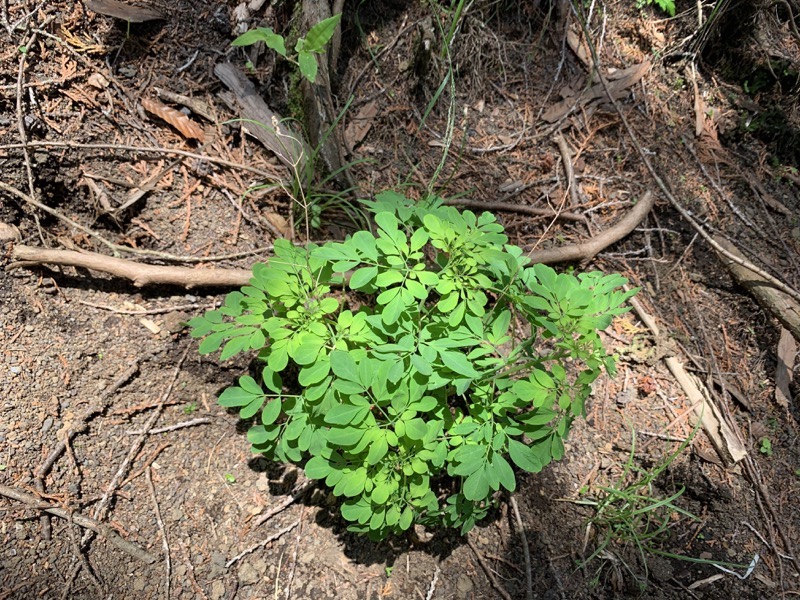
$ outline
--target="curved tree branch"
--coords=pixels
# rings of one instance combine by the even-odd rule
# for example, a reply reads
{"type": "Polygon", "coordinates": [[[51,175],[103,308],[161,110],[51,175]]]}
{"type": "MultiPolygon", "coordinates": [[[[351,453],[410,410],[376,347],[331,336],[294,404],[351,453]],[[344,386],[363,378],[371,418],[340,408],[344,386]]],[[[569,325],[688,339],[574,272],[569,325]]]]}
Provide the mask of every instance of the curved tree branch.
{"type": "MultiPolygon", "coordinates": [[[[246,269],[194,268],[146,264],[89,252],[40,248],[16,244],[11,255],[15,262],[9,264],[8,269],[46,264],[79,267],[101,272],[132,281],[137,288],[152,285],[174,285],[188,288],[209,287],[236,288],[248,284],[251,277],[251,271],[246,269]]],[[[573,245],[536,251],[528,255],[533,262],[550,264],[575,261],[587,261],[610,245],[626,236],[636,227],[653,207],[654,201],[652,193],[648,191],[623,219],[614,226],[585,242],[573,245]]]]}

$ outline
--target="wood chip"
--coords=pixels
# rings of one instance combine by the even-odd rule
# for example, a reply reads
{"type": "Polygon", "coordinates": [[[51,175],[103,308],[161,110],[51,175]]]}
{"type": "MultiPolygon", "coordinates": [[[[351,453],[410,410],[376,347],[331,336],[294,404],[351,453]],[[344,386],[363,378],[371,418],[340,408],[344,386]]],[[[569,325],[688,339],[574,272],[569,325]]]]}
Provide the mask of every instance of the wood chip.
{"type": "Polygon", "coordinates": [[[361,109],[348,125],[344,135],[347,148],[350,153],[363,141],[371,128],[378,111],[378,103],[375,101],[371,101],[361,108],[361,109]]]}
{"type": "Polygon", "coordinates": [[[777,350],[777,363],[775,375],[775,397],[778,405],[785,409],[789,408],[791,397],[791,393],[789,388],[792,378],[794,364],[797,351],[796,341],[790,332],[786,329],[782,328],[777,350]]]}
{"type": "Polygon", "coordinates": [[[155,20],[165,20],[166,18],[162,12],[154,7],[140,6],[131,5],[127,3],[116,0],[84,0],[86,7],[95,12],[103,15],[118,18],[127,21],[137,23],[155,20]]]}

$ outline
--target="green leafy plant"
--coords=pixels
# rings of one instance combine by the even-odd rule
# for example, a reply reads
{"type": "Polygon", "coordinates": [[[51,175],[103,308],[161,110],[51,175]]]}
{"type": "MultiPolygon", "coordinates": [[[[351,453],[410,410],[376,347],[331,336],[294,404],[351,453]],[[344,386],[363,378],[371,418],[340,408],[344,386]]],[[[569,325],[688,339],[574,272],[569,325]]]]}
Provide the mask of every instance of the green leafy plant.
{"type": "Polygon", "coordinates": [[[258,28],[250,30],[239,36],[232,42],[232,46],[249,46],[261,42],[298,67],[302,75],[311,83],[315,82],[318,68],[317,61],[315,54],[321,54],[332,37],[341,17],[340,13],[318,23],[309,30],[305,37],[299,38],[295,46],[295,55],[291,56],[287,53],[284,37],[276,33],[269,27],[258,28]]]}
{"type": "Polygon", "coordinates": [[[197,409],[197,403],[193,402],[183,407],[183,410],[184,414],[189,415],[193,414],[197,409]]]}
{"type": "Polygon", "coordinates": [[[598,335],[635,292],[623,292],[624,277],[599,273],[559,274],[544,264],[530,264],[520,248],[510,245],[493,215],[459,211],[434,198],[416,205],[396,192],[382,192],[370,205],[378,232],[359,231],[344,241],[300,248],[277,239],[274,259],[254,265],[250,285],[229,294],[221,308],[191,320],[192,336],[203,339],[198,350],[204,355],[221,349],[221,360],[253,350],[264,364],[257,376],[246,375],[219,396],[220,405],[238,409],[241,419],[257,419],[247,434],[254,451],[277,461],[302,465],[308,478],[324,481],[342,501],[341,512],[352,530],[378,539],[407,530],[414,524],[456,527],[465,532],[490,511],[495,491],[517,489],[515,468],[534,473],[564,455],[564,441],[574,417],[584,415],[584,403],[603,368],[614,374],[614,358],[606,355],[598,335]]]}
{"type": "Polygon", "coordinates": [[[641,10],[647,6],[656,5],[664,12],[668,14],[670,17],[674,17],[676,8],[674,0],[636,0],[636,8],[641,10]]]}
{"type": "Polygon", "coordinates": [[[227,473],[224,474],[224,479],[226,483],[230,484],[234,484],[236,482],[236,478],[233,474],[227,473]]]}
{"type": "Polygon", "coordinates": [[[771,441],[768,437],[763,437],[760,441],[759,451],[767,457],[771,457],[773,453],[773,447],[771,441]]]}

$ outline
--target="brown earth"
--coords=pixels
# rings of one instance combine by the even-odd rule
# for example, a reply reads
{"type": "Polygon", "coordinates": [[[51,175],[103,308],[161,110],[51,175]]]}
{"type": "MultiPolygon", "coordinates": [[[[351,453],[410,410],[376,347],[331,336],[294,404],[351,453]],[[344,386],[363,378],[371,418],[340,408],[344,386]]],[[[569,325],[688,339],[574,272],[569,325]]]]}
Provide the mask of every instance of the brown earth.
{"type": "MultiPolygon", "coordinates": [[[[333,499],[322,489],[304,487],[303,474],[250,455],[245,423],[215,403],[216,395],[248,367],[247,361],[200,357],[181,323],[222,299],[219,294],[164,286],[138,289],[129,282],[87,269],[12,265],[13,241],[5,241],[0,286],[0,486],[35,497],[32,505],[0,493],[0,598],[462,598],[527,597],[549,598],[774,598],[800,594],[796,555],[790,545],[800,531],[800,452],[793,384],[786,404],[776,400],[775,380],[780,324],[733,281],[720,261],[657,188],[641,157],[647,155],[673,195],[709,230],[722,233],[795,290],[798,286],[797,67],[798,46],[785,13],[752,12],[750,33],[734,26],[741,14],[726,15],[697,47],[695,5],[679,5],[675,20],[626,2],[592,9],[591,30],[605,74],[652,62],[641,79],[621,80],[618,104],[640,142],[642,154],[604,93],[563,115],[563,99],[587,86],[588,55],[564,30],[579,32],[574,15],[524,3],[475,1],[462,13],[451,48],[455,95],[447,87],[422,123],[448,68],[441,49],[455,6],[397,1],[346,3],[333,93],[338,111],[354,95],[340,126],[346,128],[364,108],[370,128],[345,158],[362,197],[400,185],[413,197],[425,191],[449,145],[435,191],[445,197],[580,213],[585,219],[574,221],[493,208],[515,244],[540,248],[580,242],[616,223],[648,189],[659,195],[656,207],[634,233],[579,267],[621,272],[642,290],[638,296],[666,335],[657,341],[632,312],[616,321],[603,338],[620,359],[618,378],[597,383],[586,421],[575,424],[564,460],[540,474],[524,477],[515,496],[520,519],[506,496],[491,517],[465,537],[449,532],[376,544],[348,533],[333,499]],[[673,512],[654,555],[614,541],[587,564],[603,532],[586,524],[606,486],[655,470],[691,436],[687,446],[644,491],[655,500],[686,490],[674,503],[697,520],[673,512]],[[702,431],[692,437],[691,402],[660,359],[671,348],[704,384],[749,451],[744,461],[726,467],[702,431]],[[157,559],[150,565],[99,535],[88,539],[78,516],[93,516],[157,559]],[[58,456],[37,490],[37,470],[88,409],[98,409],[58,456]],[[37,502],[64,509],[45,536],[37,502]],[[774,60],[766,67],[755,62],[760,44],[768,44],[774,60]],[[679,53],[698,50],[696,72],[679,53]],[[158,433],[150,430],[195,420],[200,423],[158,433]],[[447,140],[448,106],[453,106],[453,140],[447,140]],[[575,170],[569,188],[564,160],[575,170]],[[734,563],[726,573],[710,563],[734,563]]],[[[0,53],[0,223],[17,227],[23,244],[110,253],[89,231],[122,246],[202,259],[210,265],[248,268],[278,234],[307,236],[287,192],[269,183],[286,175],[275,157],[242,131],[212,69],[227,60],[244,69],[245,54],[229,46],[236,23],[233,4],[208,0],[161,2],[167,20],[127,24],[84,8],[80,2],[3,2],[2,25],[10,36],[0,53]],[[216,124],[192,115],[205,129],[205,142],[188,139],[140,106],[160,88],[208,103],[216,124]],[[81,230],[23,200],[16,189],[81,225],[81,230]],[[143,187],[147,193],[119,215],[108,212],[143,187]],[[141,148],[180,149],[213,158],[204,160],[141,148]],[[213,259],[248,251],[244,259],[213,259]]],[[[270,107],[296,117],[291,67],[263,52],[248,74],[270,107]]],[[[288,35],[299,26],[290,2],[255,11],[249,24],[268,25],[288,35]]],[[[351,226],[344,204],[334,201],[310,235],[314,240],[342,236],[351,226]]],[[[174,264],[178,261],[127,253],[128,258],[174,264]]]]}

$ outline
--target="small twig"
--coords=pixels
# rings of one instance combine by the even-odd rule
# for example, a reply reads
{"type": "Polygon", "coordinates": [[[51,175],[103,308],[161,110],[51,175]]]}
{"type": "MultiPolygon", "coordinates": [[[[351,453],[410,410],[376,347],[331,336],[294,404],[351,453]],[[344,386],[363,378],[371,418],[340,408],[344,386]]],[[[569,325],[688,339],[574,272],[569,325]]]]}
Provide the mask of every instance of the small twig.
{"type": "Polygon", "coordinates": [[[558,212],[550,208],[543,208],[504,202],[487,202],[463,198],[447,199],[443,204],[453,206],[460,206],[488,211],[502,211],[513,212],[535,216],[543,216],[579,222],[586,222],[586,217],[577,213],[565,211],[558,212]]]}
{"type": "MultiPolygon", "coordinates": [[[[230,161],[224,159],[178,149],[142,146],[142,147],[118,144],[106,144],[94,143],[90,144],[59,141],[31,141],[26,144],[27,148],[45,147],[80,149],[113,150],[132,152],[167,154],[173,154],[195,159],[254,173],[266,179],[277,183],[281,181],[275,174],[258,168],[230,161]]],[[[18,143],[0,145],[0,150],[19,149],[24,146],[18,143]]]]}
{"type": "Polygon", "coordinates": [[[68,523],[67,530],[76,560],[81,564],[86,575],[95,587],[100,597],[105,595],[104,587],[93,570],[86,557],[82,551],[78,543],[78,539],[75,533],[73,515],[72,511],[67,511],[67,519],[68,523]]]}
{"type": "Polygon", "coordinates": [[[654,203],[654,195],[648,190],[642,197],[619,222],[585,242],[572,245],[533,251],[527,255],[532,262],[551,264],[559,262],[578,261],[584,261],[589,260],[607,247],[623,238],[636,228],[636,227],[653,207],[654,203]]]}
{"type": "Polygon", "coordinates": [[[288,526],[262,541],[248,548],[228,561],[225,566],[229,568],[245,556],[261,548],[278,539],[295,528],[301,523],[300,518],[288,526]]]}
{"type": "Polygon", "coordinates": [[[434,572],[428,591],[426,595],[425,600],[432,600],[435,591],[439,576],[440,572],[440,568],[438,564],[436,564],[434,572]]]}
{"type": "Polygon", "coordinates": [[[525,534],[524,527],[518,505],[514,496],[511,496],[510,501],[514,514],[517,527],[522,541],[525,564],[526,588],[526,600],[533,600],[532,579],[532,569],[529,545],[525,534]]]}
{"type": "Polygon", "coordinates": [[[172,425],[154,429],[147,431],[138,430],[132,431],[127,431],[126,434],[131,435],[149,435],[174,431],[180,429],[197,425],[211,423],[211,419],[207,418],[197,418],[192,420],[186,421],[172,425]]]}
{"type": "MultiPolygon", "coordinates": [[[[41,493],[45,493],[44,479],[55,463],[65,451],[68,443],[76,434],[85,430],[89,420],[95,416],[104,412],[108,407],[115,392],[127,382],[138,370],[140,359],[136,358],[131,366],[105,391],[98,404],[85,412],[78,418],[77,423],[64,434],[64,439],[60,441],[34,473],[34,488],[41,493]]],[[[46,540],[50,540],[50,527],[49,518],[43,515],[42,524],[42,532],[46,540]]]]}
{"type": "Polygon", "coordinates": [[[161,398],[158,406],[144,427],[144,431],[132,445],[126,457],[120,465],[117,471],[112,479],[109,483],[103,496],[94,511],[95,518],[102,519],[105,515],[107,508],[117,491],[119,482],[127,471],[134,458],[138,455],[147,437],[147,433],[161,415],[164,405],[171,394],[183,364],[188,354],[190,347],[188,344],[177,364],[173,372],[172,378],[167,388],[161,398]]]}
{"type": "Polygon", "coordinates": [[[166,532],[159,506],[154,485],[152,479],[152,470],[149,466],[145,472],[147,482],[153,503],[154,512],[156,517],[157,523],[162,539],[162,546],[164,551],[165,569],[165,591],[164,596],[165,600],[170,600],[171,557],[170,556],[170,549],[166,532]]]}
{"type": "Polygon", "coordinates": [[[304,505],[301,510],[301,514],[299,519],[301,523],[297,533],[293,552],[292,563],[292,567],[290,571],[288,580],[286,585],[285,600],[289,600],[291,595],[291,590],[296,570],[299,545],[303,529],[302,521],[304,516],[306,507],[304,505]]]}
{"type": "Polygon", "coordinates": [[[553,139],[559,149],[562,159],[562,163],[567,180],[567,187],[570,194],[571,207],[576,208],[579,204],[579,200],[571,153],[563,136],[558,133],[553,139]]]}
{"type": "Polygon", "coordinates": [[[144,473],[153,463],[163,450],[172,445],[168,442],[160,445],[150,454],[139,469],[124,480],[119,486],[119,488],[123,488],[144,473]]]}
{"type": "Polygon", "coordinates": [[[270,509],[268,512],[258,517],[253,524],[253,528],[257,527],[264,523],[290,506],[306,493],[306,492],[314,487],[316,482],[313,479],[305,483],[294,493],[279,504],[270,509]]]}
{"type": "Polygon", "coordinates": [[[52,515],[68,520],[70,513],[73,522],[90,531],[100,535],[116,547],[137,559],[152,565],[157,559],[136,545],[122,538],[112,529],[99,521],[76,512],[71,512],[63,508],[43,503],[34,496],[12,487],[0,484],[0,494],[28,505],[32,508],[45,511],[52,515]]]}
{"type": "Polygon", "coordinates": [[[140,309],[134,310],[120,309],[110,306],[90,302],[82,300],[78,300],[79,304],[113,312],[117,314],[132,315],[147,315],[164,314],[183,310],[212,309],[215,305],[210,305],[202,307],[195,303],[150,309],[140,309]]]}
{"type": "Polygon", "coordinates": [[[468,544],[476,556],[481,566],[486,574],[492,585],[498,592],[504,600],[513,600],[506,589],[502,586],[478,549],[472,540],[468,536],[467,540],[468,544]]]}
{"type": "Polygon", "coordinates": [[[26,246],[18,244],[13,247],[12,256],[14,260],[26,265],[48,263],[66,266],[80,267],[111,274],[118,277],[132,281],[134,286],[139,287],[151,285],[180,285],[189,289],[199,287],[240,287],[248,284],[252,276],[252,271],[243,269],[197,268],[146,264],[90,252],[78,252],[70,250],[56,250],[26,246]]]}

